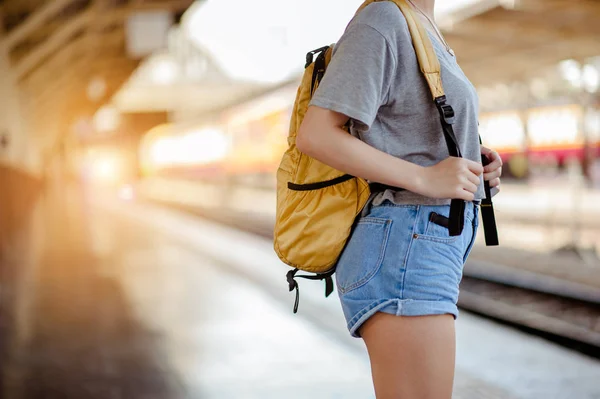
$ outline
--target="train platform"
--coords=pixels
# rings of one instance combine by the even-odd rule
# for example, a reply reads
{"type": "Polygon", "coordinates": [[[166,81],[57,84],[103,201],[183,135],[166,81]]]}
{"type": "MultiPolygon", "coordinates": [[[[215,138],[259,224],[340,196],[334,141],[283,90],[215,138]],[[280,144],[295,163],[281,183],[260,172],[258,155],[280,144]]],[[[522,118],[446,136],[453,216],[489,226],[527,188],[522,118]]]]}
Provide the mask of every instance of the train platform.
{"type": "Polygon", "coordinates": [[[534,275],[544,278],[560,281],[562,285],[567,281],[579,286],[584,286],[591,290],[596,290],[598,294],[597,298],[600,300],[600,260],[592,253],[583,251],[581,256],[575,251],[566,250],[562,253],[539,253],[513,248],[508,250],[504,247],[485,247],[483,237],[479,237],[478,244],[474,248],[469,258],[468,265],[469,270],[482,272],[486,269],[499,273],[503,271],[522,276],[534,275]]]}
{"type": "MultiPolygon", "coordinates": [[[[150,204],[78,195],[71,191],[67,197],[48,194],[36,209],[29,225],[2,259],[1,295],[4,309],[0,325],[2,386],[0,391],[2,398],[78,398],[163,398],[373,398],[367,353],[362,342],[349,336],[336,298],[324,299],[321,284],[304,284],[298,315],[291,314],[293,295],[288,292],[283,277],[287,269],[275,257],[268,239],[192,216],[187,213],[150,204]]],[[[454,399],[599,398],[600,361],[463,311],[457,323],[457,368],[454,399]]]]}
{"type": "MultiPolygon", "coordinates": [[[[500,242],[500,247],[486,247],[482,227],[469,261],[479,264],[468,267],[468,271],[500,270],[522,275],[529,279],[532,275],[589,286],[587,290],[595,290],[600,287],[600,209],[596,204],[600,203],[600,189],[570,186],[568,181],[559,182],[548,180],[529,185],[509,183],[503,184],[501,192],[494,199],[500,242]],[[580,197],[580,202],[575,203],[575,196],[580,197]],[[556,190],[557,186],[564,189],[556,190]]],[[[238,226],[268,237],[272,235],[275,205],[275,192],[268,188],[255,188],[251,185],[228,185],[159,178],[153,178],[140,182],[136,188],[140,197],[211,217],[223,222],[238,226]]]]}
{"type": "Polygon", "coordinates": [[[503,183],[500,194],[494,197],[494,202],[504,215],[505,220],[517,220],[524,224],[545,224],[550,227],[555,226],[571,226],[575,224],[592,228],[600,228],[600,187],[587,186],[579,176],[563,176],[552,178],[539,178],[521,183],[503,183]]]}
{"type": "Polygon", "coordinates": [[[480,232],[469,260],[468,273],[495,275],[506,274],[519,275],[522,280],[545,280],[548,286],[558,286],[573,285],[573,290],[589,292],[596,302],[600,302],[600,207],[600,189],[581,186],[574,181],[564,180],[533,182],[529,184],[504,184],[500,195],[496,196],[494,200],[501,245],[497,247],[486,247],[483,232],[480,232]]]}

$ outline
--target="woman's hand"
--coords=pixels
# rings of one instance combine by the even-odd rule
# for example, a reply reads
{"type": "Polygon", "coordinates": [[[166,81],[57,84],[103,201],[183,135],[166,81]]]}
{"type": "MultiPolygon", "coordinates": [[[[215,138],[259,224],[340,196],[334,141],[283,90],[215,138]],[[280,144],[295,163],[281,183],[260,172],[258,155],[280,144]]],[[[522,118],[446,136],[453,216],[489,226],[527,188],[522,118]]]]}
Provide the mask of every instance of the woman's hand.
{"type": "Polygon", "coordinates": [[[479,163],[467,159],[454,157],[450,157],[435,165],[428,167],[424,167],[420,170],[418,193],[431,198],[441,198],[462,199],[466,201],[472,201],[480,183],[480,177],[484,170],[483,166],[479,163]]]}
{"type": "Polygon", "coordinates": [[[487,166],[484,167],[484,180],[490,182],[490,187],[494,187],[499,188],[500,184],[500,177],[502,173],[502,167],[503,163],[501,158],[497,152],[481,145],[481,153],[487,157],[490,162],[487,166]]]}

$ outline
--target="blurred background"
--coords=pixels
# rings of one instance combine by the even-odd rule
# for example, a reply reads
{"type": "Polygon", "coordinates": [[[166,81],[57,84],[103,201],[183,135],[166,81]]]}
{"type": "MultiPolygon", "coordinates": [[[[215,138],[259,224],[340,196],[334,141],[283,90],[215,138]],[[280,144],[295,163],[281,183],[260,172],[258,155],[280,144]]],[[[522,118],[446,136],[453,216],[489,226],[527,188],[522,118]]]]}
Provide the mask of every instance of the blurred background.
{"type": "MultiPolygon", "coordinates": [[[[0,398],[374,398],[367,355],[362,341],[349,337],[336,294],[325,300],[321,283],[303,282],[299,314],[292,315],[293,295],[287,291],[286,267],[275,257],[271,244],[275,205],[275,172],[284,149],[293,102],[307,52],[337,41],[361,0],[2,0],[0,12],[0,398]]],[[[482,228],[461,282],[455,398],[600,398],[600,17],[600,3],[594,0],[437,0],[436,17],[462,68],[479,91],[483,144],[500,152],[505,165],[502,189],[495,202],[501,247],[485,247],[482,228]]]]}

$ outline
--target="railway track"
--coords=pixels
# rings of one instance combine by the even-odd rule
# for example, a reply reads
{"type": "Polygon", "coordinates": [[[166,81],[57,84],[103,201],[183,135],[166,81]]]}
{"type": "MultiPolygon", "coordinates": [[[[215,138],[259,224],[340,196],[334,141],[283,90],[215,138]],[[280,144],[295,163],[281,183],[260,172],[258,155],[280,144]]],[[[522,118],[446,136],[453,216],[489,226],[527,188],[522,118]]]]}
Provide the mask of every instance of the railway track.
{"type": "Polygon", "coordinates": [[[459,302],[459,307],[475,313],[511,324],[542,335],[571,348],[576,349],[594,357],[600,357],[600,303],[563,296],[558,293],[542,292],[528,288],[514,286],[507,282],[503,283],[465,275],[461,283],[459,302]]]}
{"type": "MultiPolygon", "coordinates": [[[[530,273],[515,273],[515,269],[495,268],[493,263],[487,263],[475,268],[466,268],[460,289],[459,307],[477,314],[518,327],[594,357],[600,358],[600,292],[589,287],[530,273]]],[[[273,234],[272,225],[255,216],[244,213],[235,214],[231,213],[224,214],[161,202],[162,204],[255,234],[271,239],[273,234]]]]}

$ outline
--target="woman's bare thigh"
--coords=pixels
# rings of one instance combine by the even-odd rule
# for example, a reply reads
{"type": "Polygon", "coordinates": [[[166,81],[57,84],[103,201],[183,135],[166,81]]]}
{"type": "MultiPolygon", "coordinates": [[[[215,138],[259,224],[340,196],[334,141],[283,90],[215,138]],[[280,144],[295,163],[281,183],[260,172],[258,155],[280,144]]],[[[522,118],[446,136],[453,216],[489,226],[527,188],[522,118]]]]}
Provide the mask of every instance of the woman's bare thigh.
{"type": "Polygon", "coordinates": [[[360,333],[367,347],[371,363],[372,375],[377,399],[451,399],[453,386],[455,362],[455,321],[451,315],[404,317],[379,312],[369,318],[361,328],[360,333]]]}

